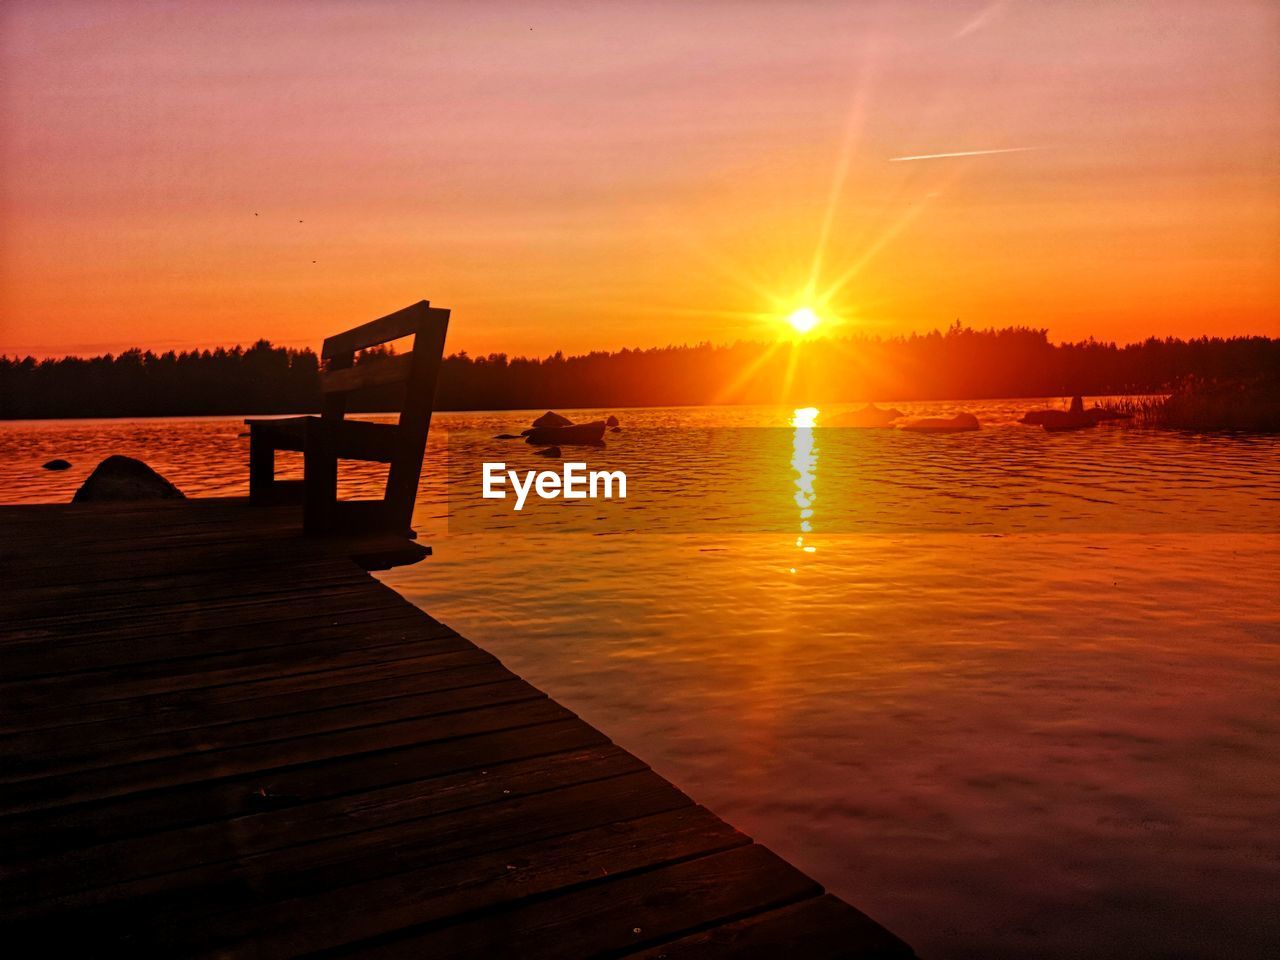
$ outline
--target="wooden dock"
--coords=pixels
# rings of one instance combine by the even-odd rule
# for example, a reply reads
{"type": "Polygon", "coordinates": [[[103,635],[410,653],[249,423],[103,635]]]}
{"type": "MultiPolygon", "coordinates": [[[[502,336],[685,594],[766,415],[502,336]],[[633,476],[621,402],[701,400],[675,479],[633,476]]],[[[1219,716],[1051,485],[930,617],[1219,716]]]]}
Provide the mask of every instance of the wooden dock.
{"type": "Polygon", "coordinates": [[[297,507],[251,507],[242,499],[0,507],[0,776],[0,920],[6,944],[38,943],[41,955],[289,956],[315,954],[423,957],[911,957],[909,947],[776,856],[729,826],[489,655],[370,577],[364,569],[412,559],[416,548],[394,537],[342,542],[302,537],[297,507]]]}

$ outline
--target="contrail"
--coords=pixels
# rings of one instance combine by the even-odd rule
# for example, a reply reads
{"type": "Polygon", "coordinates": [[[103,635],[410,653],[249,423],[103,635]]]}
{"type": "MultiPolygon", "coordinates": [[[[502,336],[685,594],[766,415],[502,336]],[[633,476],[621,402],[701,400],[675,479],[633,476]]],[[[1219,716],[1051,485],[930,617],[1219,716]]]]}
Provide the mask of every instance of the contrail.
{"type": "Polygon", "coordinates": [[[977,150],[941,153],[924,155],[903,156],[888,158],[888,162],[912,161],[1000,154],[1029,151],[1039,149],[1035,147],[1018,147],[1012,148],[977,150]]]}
{"type": "Polygon", "coordinates": [[[980,29],[993,19],[1003,12],[1006,7],[1010,5],[1011,0],[997,0],[981,11],[952,36],[952,40],[960,39],[980,29]]]}

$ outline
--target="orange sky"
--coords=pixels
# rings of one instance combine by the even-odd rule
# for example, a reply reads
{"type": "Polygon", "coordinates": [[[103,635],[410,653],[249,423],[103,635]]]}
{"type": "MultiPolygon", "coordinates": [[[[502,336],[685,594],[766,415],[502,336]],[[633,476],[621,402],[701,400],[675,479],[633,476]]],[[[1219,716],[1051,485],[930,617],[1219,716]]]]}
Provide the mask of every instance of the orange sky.
{"type": "Polygon", "coordinates": [[[536,353],[768,336],[777,327],[764,317],[800,304],[811,275],[834,330],[890,334],[950,324],[1047,326],[1054,340],[1280,331],[1280,4],[1261,2],[806,3],[795,0],[704,3],[115,2],[7,0],[0,13],[0,353],[53,353],[226,344],[262,337],[298,346],[424,297],[455,310],[450,349],[536,353]],[[898,162],[892,157],[1015,148],[1017,152],[898,162]]]}

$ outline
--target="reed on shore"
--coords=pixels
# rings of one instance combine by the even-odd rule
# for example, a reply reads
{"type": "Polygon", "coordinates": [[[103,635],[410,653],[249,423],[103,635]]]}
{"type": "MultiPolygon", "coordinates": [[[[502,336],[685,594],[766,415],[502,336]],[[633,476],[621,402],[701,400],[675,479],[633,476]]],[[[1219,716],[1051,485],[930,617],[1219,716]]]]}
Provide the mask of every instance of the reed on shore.
{"type": "Polygon", "coordinates": [[[1172,393],[1163,397],[1119,398],[1103,405],[1108,409],[1133,416],[1135,425],[1205,432],[1230,431],[1264,433],[1280,433],[1280,378],[1260,378],[1252,380],[1213,381],[1197,379],[1186,380],[1172,393]]]}

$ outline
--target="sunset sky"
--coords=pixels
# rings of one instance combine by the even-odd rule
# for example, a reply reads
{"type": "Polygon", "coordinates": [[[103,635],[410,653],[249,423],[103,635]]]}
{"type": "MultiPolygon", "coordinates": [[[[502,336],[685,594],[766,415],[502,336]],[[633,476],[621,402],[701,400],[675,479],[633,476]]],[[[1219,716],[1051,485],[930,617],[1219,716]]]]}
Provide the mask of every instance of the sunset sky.
{"type": "Polygon", "coordinates": [[[0,353],[35,355],[246,343],[261,337],[296,346],[423,298],[454,309],[450,349],[536,353],[774,336],[778,317],[808,303],[829,320],[823,330],[888,335],[951,324],[1047,326],[1053,339],[1280,332],[1280,5],[1272,2],[724,2],[702,3],[120,2],[8,0],[0,10],[0,353]]]}

